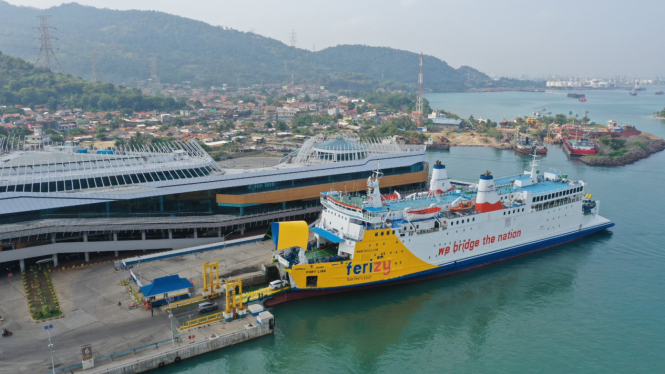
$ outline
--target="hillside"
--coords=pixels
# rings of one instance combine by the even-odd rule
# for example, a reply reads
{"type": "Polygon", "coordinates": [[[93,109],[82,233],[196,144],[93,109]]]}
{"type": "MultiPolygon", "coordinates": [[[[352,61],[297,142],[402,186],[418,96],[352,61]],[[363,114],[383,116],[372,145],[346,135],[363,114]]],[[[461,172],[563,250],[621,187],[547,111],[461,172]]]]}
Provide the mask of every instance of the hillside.
{"type": "MultiPolygon", "coordinates": [[[[47,104],[51,110],[55,110],[58,104],[65,103],[74,108],[83,108],[87,110],[106,111],[125,109],[140,111],[156,109],[161,110],[173,110],[186,106],[185,102],[176,102],[172,98],[145,96],[136,88],[117,87],[110,83],[95,83],[59,73],[54,73],[35,66],[21,59],[5,55],[0,52],[0,105],[19,105],[32,107],[39,104],[47,104]]],[[[6,111],[0,109],[0,113],[6,111]]]]}
{"type": "MultiPolygon", "coordinates": [[[[414,89],[417,79],[418,55],[407,51],[358,45],[342,45],[315,52],[290,47],[279,41],[251,33],[242,32],[156,11],[121,11],[102,9],[71,3],[44,10],[34,8],[14,6],[0,0],[0,51],[34,62],[38,54],[37,29],[39,15],[50,15],[49,23],[58,29],[52,34],[60,39],[53,44],[58,47],[57,55],[66,73],[91,79],[91,54],[96,53],[98,80],[135,86],[137,81],[149,79],[151,70],[151,59],[155,57],[157,71],[162,83],[177,83],[190,80],[194,85],[245,85],[262,83],[287,83],[294,71],[296,83],[313,83],[325,85],[333,89],[348,89],[361,90],[379,87],[414,89]]],[[[425,56],[426,89],[436,91],[456,91],[495,84],[484,74],[468,67],[454,68],[437,58],[425,56]]]]}

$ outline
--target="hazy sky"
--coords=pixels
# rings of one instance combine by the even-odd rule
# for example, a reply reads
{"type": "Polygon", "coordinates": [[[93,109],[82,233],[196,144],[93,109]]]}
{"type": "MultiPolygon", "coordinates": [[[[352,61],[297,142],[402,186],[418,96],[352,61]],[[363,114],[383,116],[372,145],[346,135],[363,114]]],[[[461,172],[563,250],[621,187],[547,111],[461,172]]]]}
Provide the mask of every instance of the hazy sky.
{"type": "MultiPolygon", "coordinates": [[[[469,65],[493,76],[501,75],[538,77],[551,74],[568,74],[602,76],[621,74],[646,76],[665,75],[665,49],[661,40],[665,33],[665,0],[441,0],[437,1],[409,0],[334,0],[286,0],[236,1],[214,0],[78,0],[81,4],[118,9],[157,10],[243,31],[251,31],[288,43],[292,28],[297,32],[297,47],[318,50],[339,44],[361,44],[392,47],[437,56],[453,66],[469,65]]],[[[45,8],[64,3],[57,0],[7,0],[13,4],[45,8]]]]}

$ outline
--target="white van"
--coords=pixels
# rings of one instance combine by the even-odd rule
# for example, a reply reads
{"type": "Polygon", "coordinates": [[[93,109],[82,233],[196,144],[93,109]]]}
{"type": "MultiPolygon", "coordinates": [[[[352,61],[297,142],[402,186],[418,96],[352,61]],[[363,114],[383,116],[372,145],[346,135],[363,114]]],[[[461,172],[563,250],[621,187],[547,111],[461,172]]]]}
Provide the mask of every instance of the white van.
{"type": "Polygon", "coordinates": [[[276,290],[282,288],[286,286],[286,282],[283,280],[276,280],[269,283],[269,288],[273,290],[276,290]]]}

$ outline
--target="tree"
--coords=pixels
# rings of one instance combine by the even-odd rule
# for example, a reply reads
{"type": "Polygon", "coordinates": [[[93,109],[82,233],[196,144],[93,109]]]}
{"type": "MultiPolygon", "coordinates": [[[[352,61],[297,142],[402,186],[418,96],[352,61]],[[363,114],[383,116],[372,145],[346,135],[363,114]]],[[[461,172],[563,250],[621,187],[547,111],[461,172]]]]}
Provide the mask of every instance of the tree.
{"type": "Polygon", "coordinates": [[[567,117],[563,114],[556,114],[554,118],[554,122],[560,125],[566,124],[568,121],[567,117]]]}
{"type": "Polygon", "coordinates": [[[272,123],[268,121],[269,122],[265,122],[264,127],[267,129],[273,128],[273,127],[272,123]]]}
{"type": "Polygon", "coordinates": [[[96,139],[100,140],[104,140],[106,139],[106,135],[105,133],[109,130],[102,126],[98,126],[95,130],[95,135],[96,139]]]}
{"type": "Polygon", "coordinates": [[[175,118],[172,122],[172,126],[176,127],[180,127],[184,125],[184,122],[179,118],[175,118]]]}
{"type": "Polygon", "coordinates": [[[284,121],[278,120],[277,123],[276,127],[279,131],[283,132],[288,130],[288,126],[287,125],[284,121]]]}
{"type": "Polygon", "coordinates": [[[66,136],[71,136],[84,135],[85,133],[82,129],[78,128],[73,128],[71,129],[66,131],[66,136]]]}
{"type": "Polygon", "coordinates": [[[137,147],[142,146],[145,144],[146,140],[145,136],[140,132],[137,131],[134,136],[131,137],[128,143],[129,147],[137,147]]]}

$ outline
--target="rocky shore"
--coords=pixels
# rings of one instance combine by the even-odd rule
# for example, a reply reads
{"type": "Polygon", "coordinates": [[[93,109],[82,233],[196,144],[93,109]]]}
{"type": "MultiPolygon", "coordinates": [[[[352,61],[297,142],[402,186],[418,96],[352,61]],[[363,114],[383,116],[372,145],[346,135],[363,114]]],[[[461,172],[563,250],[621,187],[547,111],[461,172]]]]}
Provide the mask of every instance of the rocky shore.
{"type": "Polygon", "coordinates": [[[608,146],[597,140],[593,141],[599,151],[597,156],[585,156],[581,158],[581,161],[588,165],[597,166],[621,166],[633,163],[641,159],[647,158],[652,154],[665,150],[665,140],[648,133],[641,133],[643,134],[627,137],[625,146],[621,150],[620,155],[615,154],[618,153],[608,146]]]}

